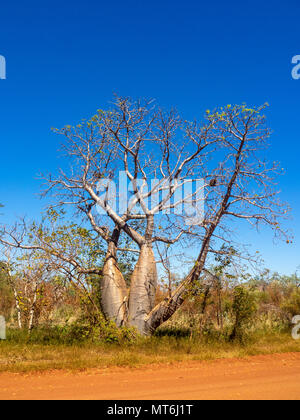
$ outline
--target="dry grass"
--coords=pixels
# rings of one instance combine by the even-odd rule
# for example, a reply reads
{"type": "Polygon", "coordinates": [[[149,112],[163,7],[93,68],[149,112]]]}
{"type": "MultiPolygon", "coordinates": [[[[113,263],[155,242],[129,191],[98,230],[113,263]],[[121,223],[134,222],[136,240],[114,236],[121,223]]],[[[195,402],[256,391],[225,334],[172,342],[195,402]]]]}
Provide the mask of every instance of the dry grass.
{"type": "Polygon", "coordinates": [[[91,344],[91,343],[67,345],[57,345],[51,344],[47,345],[35,344],[15,343],[7,341],[0,342],[0,372],[20,372],[41,371],[57,369],[80,370],[91,368],[102,368],[116,366],[138,367],[146,364],[169,363],[181,361],[198,360],[209,360],[222,358],[245,357],[250,355],[295,352],[300,352],[300,341],[293,340],[289,334],[275,334],[261,336],[247,345],[234,344],[219,342],[206,343],[196,339],[168,337],[155,337],[143,339],[136,343],[119,345],[113,344],[91,344]]]}

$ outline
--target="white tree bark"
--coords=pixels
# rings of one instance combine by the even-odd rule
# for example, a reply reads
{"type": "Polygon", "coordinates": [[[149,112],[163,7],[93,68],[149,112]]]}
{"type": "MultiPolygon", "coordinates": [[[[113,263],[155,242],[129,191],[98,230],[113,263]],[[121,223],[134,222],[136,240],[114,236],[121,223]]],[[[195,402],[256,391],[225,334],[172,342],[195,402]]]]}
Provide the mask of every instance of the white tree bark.
{"type": "Polygon", "coordinates": [[[38,283],[39,282],[35,282],[34,285],[33,293],[33,297],[29,314],[29,319],[28,328],[30,332],[33,328],[34,318],[36,306],[37,299],[38,283]]]}
{"type": "Polygon", "coordinates": [[[17,312],[18,326],[19,329],[22,329],[22,320],[21,309],[20,307],[18,295],[15,287],[13,287],[13,291],[15,300],[15,304],[17,312]]]}

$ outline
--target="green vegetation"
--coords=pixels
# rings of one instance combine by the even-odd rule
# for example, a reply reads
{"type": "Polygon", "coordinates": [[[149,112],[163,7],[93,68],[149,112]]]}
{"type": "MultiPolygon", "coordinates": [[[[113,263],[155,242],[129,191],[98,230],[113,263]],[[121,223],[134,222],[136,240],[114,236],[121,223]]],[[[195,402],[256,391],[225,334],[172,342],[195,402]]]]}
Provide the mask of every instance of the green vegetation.
{"type": "Polygon", "coordinates": [[[71,344],[57,344],[57,337],[50,338],[51,333],[45,334],[45,331],[33,339],[27,340],[26,334],[9,332],[7,341],[0,342],[0,372],[22,372],[41,371],[57,369],[78,370],[93,368],[104,368],[116,366],[121,367],[138,367],[147,364],[173,363],[181,361],[209,360],[221,358],[244,357],[260,354],[295,352],[300,351],[300,343],[292,339],[289,333],[265,334],[259,333],[244,346],[237,342],[231,343],[220,340],[195,337],[179,337],[167,335],[163,335],[163,329],[158,336],[147,338],[140,338],[133,342],[114,343],[94,342],[88,340],[71,344]]]}
{"type": "MultiPolygon", "coordinates": [[[[145,364],[172,363],[180,361],[207,360],[219,358],[244,357],[252,355],[300,351],[300,342],[291,338],[291,318],[296,313],[300,313],[300,292],[298,286],[299,280],[297,276],[286,277],[267,272],[260,278],[250,278],[243,284],[237,284],[233,278],[222,281],[219,287],[211,287],[205,294],[200,287],[196,296],[190,297],[172,319],[159,328],[152,337],[141,337],[133,328],[118,328],[111,322],[106,322],[103,317],[96,321],[87,315],[84,304],[74,299],[70,307],[70,289],[57,306],[53,305],[46,318],[42,317],[32,330],[16,328],[16,321],[12,299],[11,317],[7,334],[7,340],[0,342],[0,371],[25,372],[55,369],[75,369],[102,368],[116,366],[138,367],[145,364]]],[[[165,293],[161,287],[157,300],[163,300],[165,293]]],[[[0,301],[4,300],[4,294],[10,292],[2,285],[2,293],[0,301]]],[[[52,290],[48,283],[48,292],[52,290]]]]}
{"type": "Polygon", "coordinates": [[[234,220],[245,220],[258,227],[268,226],[273,229],[275,237],[293,243],[282,222],[289,213],[289,206],[277,199],[276,179],[282,171],[280,164],[260,158],[260,151],[266,147],[270,133],[264,113],[266,105],[250,109],[244,104],[207,111],[205,118],[197,123],[185,121],[175,110],[167,111],[154,107],[151,101],[135,101],[117,96],[110,111],[100,111],[89,121],[84,120],[75,127],[67,126],[55,131],[64,137],[65,168],[46,178],[46,188],[42,195],[49,195],[53,200],[39,220],[28,222],[22,219],[9,227],[0,224],[0,313],[7,321],[7,340],[0,343],[0,370],[19,371],[64,368],[81,368],[168,362],[299,350],[299,342],[291,338],[292,318],[300,313],[300,280],[297,275],[284,276],[266,271],[258,276],[249,275],[241,265],[252,266],[260,262],[259,251],[251,256],[247,246],[238,245],[233,237],[234,220]],[[202,221],[190,223],[177,210],[189,201],[196,208],[203,201],[194,190],[188,198],[180,199],[182,186],[190,184],[191,178],[204,180],[206,202],[202,221]],[[112,201],[125,195],[125,191],[117,191],[115,182],[120,168],[125,168],[126,178],[132,184],[130,199],[123,210],[115,209],[112,201]],[[150,194],[158,200],[153,210],[148,209],[150,194]],[[157,179],[154,187],[152,182],[159,174],[166,180],[157,179]],[[194,262],[187,251],[192,249],[194,254],[194,262]],[[111,180],[107,185],[98,181],[111,180]],[[153,190],[146,193],[147,185],[153,190]],[[168,218],[163,220],[165,210],[168,218]]]}

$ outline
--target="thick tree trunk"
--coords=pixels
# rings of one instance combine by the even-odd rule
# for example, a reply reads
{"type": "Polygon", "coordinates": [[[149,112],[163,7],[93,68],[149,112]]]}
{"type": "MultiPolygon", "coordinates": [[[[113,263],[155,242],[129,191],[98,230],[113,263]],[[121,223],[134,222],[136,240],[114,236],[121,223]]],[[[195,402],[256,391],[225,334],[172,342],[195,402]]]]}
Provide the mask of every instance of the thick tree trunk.
{"type": "Polygon", "coordinates": [[[170,298],[163,301],[156,306],[147,316],[145,320],[146,325],[145,328],[148,332],[148,334],[152,334],[158,327],[169,319],[179,308],[185,300],[185,296],[193,282],[193,278],[195,278],[195,273],[192,269],[192,271],[186,278],[178,287],[172,294],[170,298]]]}
{"type": "Polygon", "coordinates": [[[103,275],[100,288],[101,294],[101,307],[106,319],[114,321],[117,326],[121,326],[126,322],[127,314],[127,290],[125,281],[122,274],[119,269],[116,257],[118,238],[119,240],[120,231],[116,228],[108,245],[108,249],[103,269],[103,275]]]}
{"type": "Polygon", "coordinates": [[[155,259],[151,243],[145,243],[141,248],[140,255],[132,275],[129,302],[129,319],[128,321],[129,325],[136,327],[140,333],[145,335],[150,334],[145,321],[147,316],[153,309],[155,302],[155,297],[157,285],[157,272],[155,259]]]}
{"type": "Polygon", "coordinates": [[[195,265],[191,270],[184,280],[177,288],[172,294],[170,298],[163,301],[156,306],[147,316],[145,320],[145,330],[150,334],[154,332],[158,327],[169,319],[179,308],[185,300],[187,295],[190,291],[195,283],[199,278],[204,269],[204,266],[206,259],[208,251],[208,240],[206,239],[203,244],[202,248],[195,265]]]}

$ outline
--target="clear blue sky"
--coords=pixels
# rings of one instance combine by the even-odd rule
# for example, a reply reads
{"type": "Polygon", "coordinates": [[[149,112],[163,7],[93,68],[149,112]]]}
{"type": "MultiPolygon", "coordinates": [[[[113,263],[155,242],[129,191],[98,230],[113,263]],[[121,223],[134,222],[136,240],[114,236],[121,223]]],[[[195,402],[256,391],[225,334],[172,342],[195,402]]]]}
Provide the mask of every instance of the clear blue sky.
{"type": "Polygon", "coordinates": [[[247,102],[250,106],[270,102],[269,124],[274,131],[269,159],[281,161],[288,172],[281,182],[283,200],[288,200],[293,208],[293,219],[290,223],[296,239],[293,245],[273,245],[271,235],[265,232],[258,236],[245,230],[244,239],[261,251],[270,269],[288,273],[295,271],[300,262],[299,222],[300,200],[299,196],[300,108],[300,81],[291,78],[292,57],[300,53],[300,0],[244,1],[142,1],[42,1],[18,1],[1,3],[0,20],[0,55],[5,55],[7,62],[7,80],[0,80],[0,135],[1,141],[0,200],[5,206],[1,220],[10,222],[18,215],[37,216],[44,204],[35,195],[41,187],[36,175],[40,172],[53,171],[58,165],[57,153],[60,139],[50,132],[50,128],[74,123],[84,117],[89,117],[97,108],[105,108],[112,97],[112,92],[135,97],[154,97],[163,106],[175,106],[189,118],[200,118],[205,111],[219,105],[247,102]]]}

